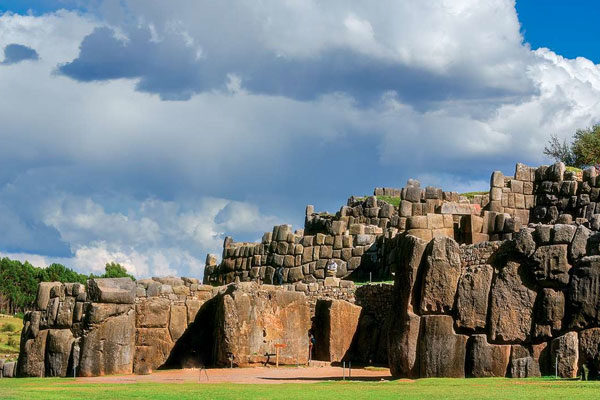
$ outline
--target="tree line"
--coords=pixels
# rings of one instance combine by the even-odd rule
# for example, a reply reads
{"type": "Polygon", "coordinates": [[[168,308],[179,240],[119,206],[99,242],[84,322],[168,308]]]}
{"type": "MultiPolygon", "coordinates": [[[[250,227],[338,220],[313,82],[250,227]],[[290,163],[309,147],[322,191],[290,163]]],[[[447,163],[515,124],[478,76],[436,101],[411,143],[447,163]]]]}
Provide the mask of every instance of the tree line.
{"type": "Polygon", "coordinates": [[[110,263],[106,264],[104,274],[97,276],[93,274],[87,275],[79,273],[60,264],[55,263],[45,268],[35,267],[27,261],[23,262],[3,257],[0,261],[0,312],[10,314],[21,313],[32,309],[37,295],[37,287],[40,282],[48,282],[57,281],[65,283],[69,282],[86,284],[87,280],[91,278],[105,278],[128,277],[135,280],[133,276],[127,273],[126,268],[117,263],[110,263]]]}

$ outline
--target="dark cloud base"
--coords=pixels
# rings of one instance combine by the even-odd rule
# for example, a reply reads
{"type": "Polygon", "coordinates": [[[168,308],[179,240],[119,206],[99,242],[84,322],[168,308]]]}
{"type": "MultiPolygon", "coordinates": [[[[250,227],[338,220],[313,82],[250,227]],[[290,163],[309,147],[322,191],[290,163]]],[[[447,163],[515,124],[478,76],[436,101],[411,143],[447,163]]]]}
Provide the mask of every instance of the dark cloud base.
{"type": "Polygon", "coordinates": [[[16,64],[23,61],[30,60],[38,60],[39,56],[36,50],[21,44],[8,44],[4,49],[4,54],[5,58],[0,64],[5,65],[9,65],[16,64]]]}

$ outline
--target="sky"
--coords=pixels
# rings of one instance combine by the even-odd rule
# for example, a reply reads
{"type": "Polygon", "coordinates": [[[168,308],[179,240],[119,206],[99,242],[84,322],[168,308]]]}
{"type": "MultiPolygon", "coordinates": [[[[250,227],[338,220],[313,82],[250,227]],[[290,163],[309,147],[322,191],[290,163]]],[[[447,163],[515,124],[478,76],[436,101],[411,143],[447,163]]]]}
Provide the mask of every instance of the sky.
{"type": "Polygon", "coordinates": [[[139,278],[166,274],[202,277],[206,253],[220,254],[225,235],[241,241],[256,241],[275,224],[289,223],[302,229],[305,205],[312,204],[320,211],[336,212],[349,196],[370,194],[375,186],[403,187],[408,178],[459,192],[488,189],[492,170],[513,174],[515,162],[537,165],[550,163],[541,152],[551,133],[569,139],[576,130],[600,122],[600,49],[596,44],[600,6],[591,1],[560,2],[493,0],[344,1],[292,0],[176,0],[0,1],[0,254],[42,266],[58,261],[83,273],[101,273],[106,262],[118,261],[139,278]]]}

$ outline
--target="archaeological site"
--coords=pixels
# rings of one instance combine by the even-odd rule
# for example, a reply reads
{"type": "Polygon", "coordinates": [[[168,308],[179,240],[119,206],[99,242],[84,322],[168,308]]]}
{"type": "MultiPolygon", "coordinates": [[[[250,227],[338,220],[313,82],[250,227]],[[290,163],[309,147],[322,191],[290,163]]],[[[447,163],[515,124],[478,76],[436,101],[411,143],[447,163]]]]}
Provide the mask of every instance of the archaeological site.
{"type": "Polygon", "coordinates": [[[313,338],[312,358],[323,362],[389,366],[394,377],[529,377],[547,375],[576,378],[586,370],[591,378],[600,376],[600,180],[594,167],[577,174],[560,163],[535,168],[517,164],[513,177],[493,171],[488,192],[468,197],[410,180],[404,188],[376,188],[372,196],[352,197],[334,214],[316,211],[307,205],[304,229],[294,230],[288,225],[277,226],[257,243],[239,243],[227,237],[221,258],[208,254],[203,282],[193,278],[159,277],[134,281],[128,278],[92,279],[86,284],[40,283],[35,309],[25,315],[18,362],[0,363],[4,377],[95,376],[114,374],[146,374],[166,368],[250,366],[272,364],[306,365],[309,361],[309,349],[313,338]]]}

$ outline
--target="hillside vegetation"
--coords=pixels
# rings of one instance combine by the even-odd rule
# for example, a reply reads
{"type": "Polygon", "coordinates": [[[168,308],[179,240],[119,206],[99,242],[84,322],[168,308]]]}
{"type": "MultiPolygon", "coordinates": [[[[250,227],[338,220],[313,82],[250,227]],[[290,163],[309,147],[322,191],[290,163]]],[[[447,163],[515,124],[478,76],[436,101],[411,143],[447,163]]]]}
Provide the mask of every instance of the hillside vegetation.
{"type": "Polygon", "coordinates": [[[0,261],[0,313],[4,313],[12,315],[29,310],[32,306],[37,294],[37,287],[40,282],[56,281],[63,282],[77,282],[85,284],[88,279],[95,277],[106,277],[110,278],[128,276],[134,278],[127,273],[126,269],[117,263],[112,263],[106,264],[105,273],[100,276],[79,274],[75,271],[60,264],[53,264],[45,268],[36,267],[27,262],[21,262],[17,260],[12,260],[8,258],[2,258],[0,261]]]}
{"type": "Polygon", "coordinates": [[[19,351],[20,336],[23,324],[23,320],[19,318],[6,315],[0,313],[0,358],[12,360],[17,358],[19,351]]]}

